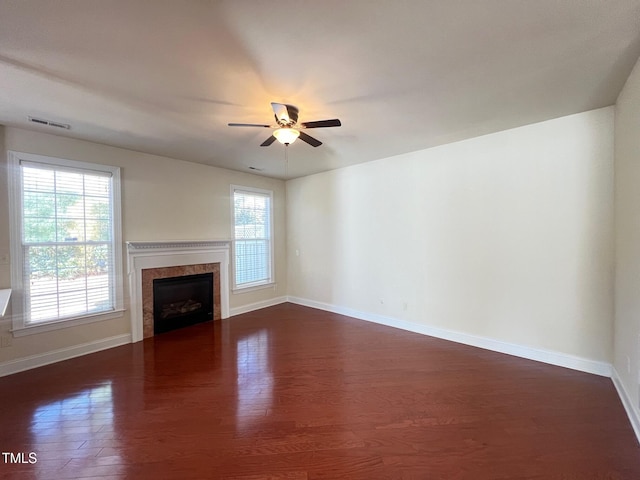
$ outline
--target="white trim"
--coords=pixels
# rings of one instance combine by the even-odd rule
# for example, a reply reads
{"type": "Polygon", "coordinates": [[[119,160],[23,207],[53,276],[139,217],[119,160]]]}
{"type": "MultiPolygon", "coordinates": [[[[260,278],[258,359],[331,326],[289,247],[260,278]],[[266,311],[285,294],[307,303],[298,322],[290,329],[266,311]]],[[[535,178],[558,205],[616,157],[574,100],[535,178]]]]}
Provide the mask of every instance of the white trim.
{"type": "Polygon", "coordinates": [[[640,413],[634,406],[619,376],[615,367],[612,367],[612,373],[611,378],[623,405],[635,434],[638,441],[640,444],[640,413]]]}
{"type": "Polygon", "coordinates": [[[292,303],[328,311],[351,317],[430,336],[519,357],[607,377],[611,377],[611,367],[609,363],[592,360],[559,352],[529,347],[464,333],[415,323],[375,314],[360,311],[353,309],[302,298],[290,296],[287,300],[292,303]]]}
{"type": "Polygon", "coordinates": [[[230,316],[234,316],[273,306],[287,302],[288,298],[285,296],[280,296],[282,297],[277,297],[237,307],[230,309],[230,316]]]}
{"type": "Polygon", "coordinates": [[[249,187],[233,184],[230,185],[231,243],[231,282],[232,290],[237,293],[244,289],[250,292],[252,288],[263,284],[269,286],[276,283],[275,272],[275,261],[274,202],[274,192],[270,190],[253,187],[249,187]],[[247,193],[253,193],[269,197],[269,271],[269,278],[261,281],[238,285],[236,283],[236,268],[235,261],[236,255],[235,251],[236,247],[235,228],[235,191],[247,193]]]}
{"type": "Polygon", "coordinates": [[[113,319],[122,317],[125,311],[124,309],[120,309],[99,313],[55,321],[45,322],[41,324],[30,324],[16,329],[12,329],[11,332],[14,337],[19,337],[67,328],[74,327],[81,325],[113,319]]]}
{"type": "Polygon", "coordinates": [[[251,284],[253,285],[241,288],[232,289],[232,292],[234,295],[239,294],[249,293],[255,291],[267,289],[276,288],[277,284],[273,282],[267,283],[251,284]]]}
{"type": "Polygon", "coordinates": [[[144,269],[214,263],[220,263],[221,319],[229,318],[229,241],[173,241],[171,242],[126,242],[128,253],[128,270],[131,306],[130,310],[132,343],[143,340],[142,272],[144,269]]]}
{"type": "Polygon", "coordinates": [[[205,249],[210,248],[229,248],[230,242],[229,240],[217,240],[195,241],[177,241],[130,241],[126,243],[128,251],[170,250],[175,251],[185,251],[197,248],[205,249]]]}
{"type": "Polygon", "coordinates": [[[123,345],[131,343],[131,334],[123,334],[64,348],[0,363],[0,377],[66,360],[123,345]]]}
{"type": "Polygon", "coordinates": [[[8,150],[8,184],[10,216],[11,283],[13,290],[12,301],[12,331],[18,336],[63,328],[121,316],[124,309],[123,261],[122,252],[121,185],[120,167],[14,151],[8,150]],[[71,169],[75,171],[100,173],[111,178],[112,234],[113,260],[113,269],[110,273],[114,310],[105,313],[99,312],[75,316],[68,319],[58,319],[31,326],[25,321],[24,308],[24,263],[22,237],[23,211],[22,196],[22,173],[20,165],[22,161],[52,166],[52,169],[71,169]]]}

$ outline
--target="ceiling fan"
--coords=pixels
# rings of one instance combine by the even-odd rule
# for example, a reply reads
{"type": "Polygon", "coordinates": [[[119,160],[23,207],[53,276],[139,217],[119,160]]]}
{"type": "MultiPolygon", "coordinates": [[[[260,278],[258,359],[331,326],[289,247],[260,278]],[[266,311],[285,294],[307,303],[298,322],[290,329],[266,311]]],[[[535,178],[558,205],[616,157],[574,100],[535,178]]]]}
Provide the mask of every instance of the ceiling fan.
{"type": "Polygon", "coordinates": [[[314,147],[322,146],[322,142],[300,130],[304,129],[332,127],[338,127],[342,125],[339,119],[335,119],[325,120],[297,123],[299,111],[297,107],[291,105],[272,102],[271,104],[277,125],[257,124],[229,123],[228,126],[235,127],[251,127],[274,128],[276,129],[271,136],[259,146],[265,147],[270,145],[276,140],[287,146],[294,142],[298,138],[314,147]]]}

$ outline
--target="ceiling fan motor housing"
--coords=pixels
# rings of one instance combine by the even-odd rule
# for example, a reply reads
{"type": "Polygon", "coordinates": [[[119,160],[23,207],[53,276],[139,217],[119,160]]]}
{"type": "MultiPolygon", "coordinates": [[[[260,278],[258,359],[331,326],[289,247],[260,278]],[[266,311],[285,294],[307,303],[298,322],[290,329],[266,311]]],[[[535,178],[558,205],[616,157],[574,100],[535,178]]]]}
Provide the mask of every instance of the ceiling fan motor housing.
{"type": "Polygon", "coordinates": [[[298,108],[292,105],[284,105],[286,108],[286,115],[283,115],[284,112],[281,113],[279,112],[275,114],[275,118],[277,123],[282,127],[291,127],[297,123],[299,111],[298,108]],[[277,114],[280,113],[280,116],[277,114]]]}

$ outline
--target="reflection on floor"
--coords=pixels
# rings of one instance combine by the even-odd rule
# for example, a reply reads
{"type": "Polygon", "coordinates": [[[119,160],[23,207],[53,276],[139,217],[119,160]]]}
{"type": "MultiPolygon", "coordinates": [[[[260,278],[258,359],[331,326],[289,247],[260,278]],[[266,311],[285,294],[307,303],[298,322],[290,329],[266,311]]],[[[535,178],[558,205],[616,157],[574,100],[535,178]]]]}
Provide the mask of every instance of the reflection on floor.
{"type": "MultiPolygon", "coordinates": [[[[50,447],[58,445],[68,439],[71,444],[79,443],[72,440],[79,434],[90,436],[94,433],[113,431],[114,406],[112,396],[111,380],[107,382],[61,399],[43,405],[36,408],[33,413],[31,423],[31,430],[33,441],[31,449],[41,461],[42,467],[44,459],[41,452],[51,452],[50,447]]],[[[123,472],[124,468],[116,458],[109,473],[115,475],[123,472]]],[[[84,476],[82,465],[76,470],[79,476],[84,476]]],[[[79,448],[87,444],[90,440],[82,442],[79,448]]],[[[88,468],[86,474],[91,475],[91,469],[88,468]]]]}
{"type": "Polygon", "coordinates": [[[273,401],[273,374],[269,360],[270,356],[269,347],[269,333],[265,328],[237,341],[237,378],[238,398],[236,416],[237,431],[240,435],[253,425],[255,421],[265,417],[273,401]]]}

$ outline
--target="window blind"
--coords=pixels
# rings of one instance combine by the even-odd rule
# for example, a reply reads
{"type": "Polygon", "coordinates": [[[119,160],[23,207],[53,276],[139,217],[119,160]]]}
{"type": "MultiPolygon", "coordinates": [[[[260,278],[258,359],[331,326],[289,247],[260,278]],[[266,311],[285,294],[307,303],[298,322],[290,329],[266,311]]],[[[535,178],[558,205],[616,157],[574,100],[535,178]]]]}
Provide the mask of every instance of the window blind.
{"type": "Polygon", "coordinates": [[[235,263],[235,286],[246,286],[254,284],[270,282],[272,277],[271,252],[271,194],[235,189],[234,194],[234,241],[235,263]]]}
{"type": "Polygon", "coordinates": [[[22,238],[23,272],[25,296],[24,324],[32,324],[106,312],[115,309],[114,284],[113,199],[112,175],[108,172],[26,161],[21,161],[22,238]]]}

